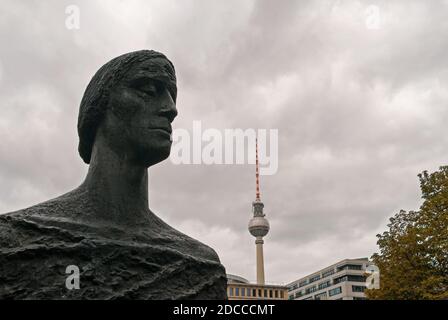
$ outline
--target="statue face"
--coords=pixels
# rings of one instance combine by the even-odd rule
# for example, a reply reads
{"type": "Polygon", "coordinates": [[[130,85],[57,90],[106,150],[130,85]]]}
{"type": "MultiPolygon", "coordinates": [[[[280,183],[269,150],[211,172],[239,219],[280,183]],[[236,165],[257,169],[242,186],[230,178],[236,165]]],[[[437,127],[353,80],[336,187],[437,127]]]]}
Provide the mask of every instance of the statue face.
{"type": "Polygon", "coordinates": [[[171,136],[172,130],[171,124],[177,114],[175,99],[169,89],[169,75],[165,69],[171,69],[169,62],[162,58],[148,60],[133,66],[126,74],[117,86],[111,89],[108,109],[102,127],[109,144],[116,153],[137,164],[148,167],[165,159],[169,156],[172,142],[171,136]]]}

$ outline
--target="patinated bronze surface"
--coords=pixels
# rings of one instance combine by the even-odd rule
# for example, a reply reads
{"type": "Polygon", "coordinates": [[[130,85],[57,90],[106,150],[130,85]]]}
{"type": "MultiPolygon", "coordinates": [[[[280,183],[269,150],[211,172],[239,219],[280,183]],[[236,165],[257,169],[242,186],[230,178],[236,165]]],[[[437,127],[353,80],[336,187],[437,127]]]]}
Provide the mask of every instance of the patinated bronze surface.
{"type": "Polygon", "coordinates": [[[112,60],[99,69],[88,85],[81,103],[78,122],[79,152],[83,160],[90,165],[86,180],[78,188],[59,197],[26,209],[0,216],[0,298],[27,299],[226,299],[226,281],[225,270],[214,250],[167,225],[148,208],[148,181],[147,168],[169,157],[171,145],[171,123],[177,114],[176,103],[177,88],[174,68],[171,62],[162,54],[154,51],[143,50],[122,55],[112,60]],[[66,286],[66,268],[70,265],[78,266],[80,271],[80,288],[69,290],[66,286]]]}

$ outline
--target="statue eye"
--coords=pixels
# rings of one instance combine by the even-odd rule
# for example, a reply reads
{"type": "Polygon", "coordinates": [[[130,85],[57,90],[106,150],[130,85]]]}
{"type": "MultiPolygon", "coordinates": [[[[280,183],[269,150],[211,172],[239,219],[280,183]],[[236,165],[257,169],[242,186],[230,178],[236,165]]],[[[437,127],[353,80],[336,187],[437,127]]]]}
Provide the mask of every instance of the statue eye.
{"type": "Polygon", "coordinates": [[[140,91],[150,95],[151,96],[157,96],[157,92],[158,92],[157,88],[154,83],[149,82],[147,82],[143,84],[137,87],[139,88],[136,88],[140,91]]]}
{"type": "Polygon", "coordinates": [[[132,86],[139,91],[145,94],[149,95],[153,97],[159,96],[163,91],[164,90],[164,86],[162,82],[146,78],[139,78],[132,82],[132,86]]]}

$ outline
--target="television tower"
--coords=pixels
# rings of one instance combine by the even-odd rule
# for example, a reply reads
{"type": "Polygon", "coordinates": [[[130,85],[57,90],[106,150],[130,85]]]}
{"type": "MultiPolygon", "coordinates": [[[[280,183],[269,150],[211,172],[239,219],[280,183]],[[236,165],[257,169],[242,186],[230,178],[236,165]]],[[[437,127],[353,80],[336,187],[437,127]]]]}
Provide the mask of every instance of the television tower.
{"type": "Polygon", "coordinates": [[[264,242],[263,237],[267,235],[270,228],[268,220],[265,218],[265,214],[263,212],[264,205],[260,197],[259,174],[258,147],[258,140],[256,137],[256,197],[252,204],[253,210],[253,218],[249,222],[248,229],[250,234],[256,238],[255,242],[256,246],[257,278],[257,284],[261,285],[265,284],[264,266],[263,247],[264,242]]]}

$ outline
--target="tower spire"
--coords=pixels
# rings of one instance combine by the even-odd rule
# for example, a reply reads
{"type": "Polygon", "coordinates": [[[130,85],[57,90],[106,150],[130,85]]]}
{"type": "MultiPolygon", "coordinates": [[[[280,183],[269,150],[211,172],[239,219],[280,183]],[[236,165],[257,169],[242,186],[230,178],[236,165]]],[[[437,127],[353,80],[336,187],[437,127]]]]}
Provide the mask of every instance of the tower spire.
{"type": "Polygon", "coordinates": [[[260,194],[259,177],[259,168],[258,151],[258,139],[256,136],[256,201],[260,201],[260,194]]]}

